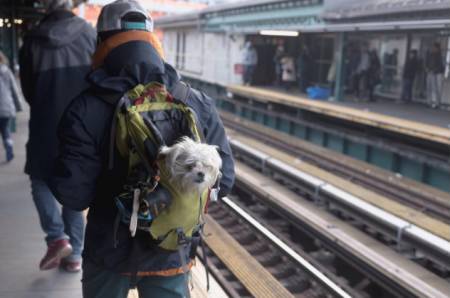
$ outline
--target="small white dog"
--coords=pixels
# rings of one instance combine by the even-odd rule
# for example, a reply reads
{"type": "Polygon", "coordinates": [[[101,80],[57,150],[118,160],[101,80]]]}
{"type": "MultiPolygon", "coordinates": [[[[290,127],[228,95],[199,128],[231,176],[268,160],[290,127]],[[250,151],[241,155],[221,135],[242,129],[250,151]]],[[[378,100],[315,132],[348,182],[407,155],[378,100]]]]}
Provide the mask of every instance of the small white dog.
{"type": "Polygon", "coordinates": [[[159,156],[165,158],[165,164],[170,173],[170,180],[173,185],[179,186],[182,192],[198,191],[200,193],[213,186],[221,174],[220,169],[222,165],[222,161],[218,152],[216,146],[196,142],[188,137],[182,137],[181,140],[170,147],[165,146],[160,149],[159,156]]]}

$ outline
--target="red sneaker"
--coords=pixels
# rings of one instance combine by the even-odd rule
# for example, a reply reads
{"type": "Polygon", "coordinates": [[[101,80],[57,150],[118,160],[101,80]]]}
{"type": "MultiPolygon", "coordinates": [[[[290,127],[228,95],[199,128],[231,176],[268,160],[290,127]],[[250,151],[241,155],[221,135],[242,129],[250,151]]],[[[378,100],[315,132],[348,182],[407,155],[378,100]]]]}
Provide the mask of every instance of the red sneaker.
{"type": "Polygon", "coordinates": [[[81,262],[79,261],[71,261],[64,259],[61,260],[60,268],[70,273],[76,273],[80,271],[81,271],[81,262]]]}
{"type": "Polygon", "coordinates": [[[68,256],[72,253],[72,247],[67,239],[61,239],[49,243],[48,246],[47,253],[41,261],[39,266],[40,270],[49,270],[58,267],[62,259],[68,256]]]}

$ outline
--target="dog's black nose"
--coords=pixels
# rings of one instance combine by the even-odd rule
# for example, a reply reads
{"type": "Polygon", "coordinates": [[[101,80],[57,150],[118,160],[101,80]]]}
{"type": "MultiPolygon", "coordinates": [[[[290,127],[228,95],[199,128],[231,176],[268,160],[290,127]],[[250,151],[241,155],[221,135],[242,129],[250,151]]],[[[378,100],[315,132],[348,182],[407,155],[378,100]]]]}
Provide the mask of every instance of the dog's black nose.
{"type": "Polygon", "coordinates": [[[206,175],[202,172],[198,172],[197,174],[198,178],[204,178],[205,176],[206,175]]]}

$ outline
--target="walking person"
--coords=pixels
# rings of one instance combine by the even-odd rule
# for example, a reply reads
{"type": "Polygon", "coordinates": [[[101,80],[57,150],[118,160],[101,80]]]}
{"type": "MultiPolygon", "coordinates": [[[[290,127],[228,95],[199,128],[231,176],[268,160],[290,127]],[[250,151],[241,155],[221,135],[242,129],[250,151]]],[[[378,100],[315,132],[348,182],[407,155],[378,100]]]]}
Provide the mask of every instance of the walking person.
{"type": "Polygon", "coordinates": [[[39,265],[40,270],[48,270],[60,266],[68,272],[78,272],[81,268],[81,253],[84,234],[84,221],[82,213],[66,207],[62,207],[62,213],[55,198],[48,187],[48,180],[53,170],[54,161],[58,153],[57,126],[66,108],[73,98],[86,88],[87,84],[84,79],[90,68],[92,55],[95,48],[95,31],[89,23],[71,13],[72,5],[72,0],[44,0],[44,6],[47,13],[37,27],[26,34],[23,46],[20,51],[20,74],[22,87],[25,98],[30,106],[29,139],[26,148],[27,157],[25,171],[30,177],[33,200],[37,209],[41,226],[46,235],[47,251],[39,265]]]}
{"type": "MultiPolygon", "coordinates": [[[[202,132],[205,143],[217,146],[222,162],[219,197],[223,197],[230,192],[234,179],[234,165],[231,151],[226,134],[213,100],[203,93],[185,85],[174,68],[163,60],[164,55],[162,47],[153,31],[153,22],[147,11],[136,1],[118,0],[103,7],[97,23],[98,45],[93,60],[93,70],[87,77],[91,87],[73,100],[59,126],[59,136],[61,149],[50,185],[56,197],[64,206],[77,210],[89,208],[83,257],[83,270],[82,285],[84,298],[126,298],[130,287],[137,287],[140,298],[159,297],[187,297],[185,278],[192,263],[183,252],[160,249],[158,241],[146,230],[134,229],[135,234],[130,233],[131,221],[128,225],[119,218],[125,205],[118,205],[115,199],[130,187],[129,179],[140,175],[128,175],[131,153],[125,154],[119,145],[119,140],[128,140],[120,132],[118,120],[123,114],[115,108],[123,101],[132,102],[133,106],[145,109],[158,99],[169,103],[182,102],[196,114],[193,118],[199,125],[197,131],[202,132]]],[[[158,137],[169,145],[183,126],[174,117],[181,114],[167,113],[145,114],[146,130],[158,131],[158,137]],[[171,141],[166,140],[170,134],[174,135],[171,141]]],[[[184,249],[190,258],[195,255],[195,245],[184,249]]],[[[176,157],[182,168],[188,170],[195,166],[190,163],[184,164],[176,157]]],[[[145,141],[146,149],[151,150],[153,143],[145,141]]],[[[142,168],[147,173],[152,170],[148,164],[142,168]]],[[[150,158],[146,150],[140,155],[150,158]]]]}
{"type": "Polygon", "coordinates": [[[258,56],[256,50],[253,45],[251,41],[247,41],[244,46],[243,57],[243,62],[244,70],[243,79],[244,85],[251,85],[253,82],[253,77],[256,66],[258,62],[258,56]]]}
{"type": "Polygon", "coordinates": [[[420,62],[418,58],[418,54],[417,50],[410,50],[409,54],[403,69],[403,76],[402,74],[403,80],[402,85],[401,102],[407,103],[412,101],[413,93],[414,81],[416,76],[420,69],[420,62]]]}
{"type": "Polygon", "coordinates": [[[431,49],[427,54],[425,63],[426,67],[427,81],[427,97],[429,105],[433,108],[437,108],[441,103],[443,80],[444,66],[441,48],[439,43],[434,43],[431,49]]]}
{"type": "Polygon", "coordinates": [[[14,159],[13,142],[10,129],[11,122],[14,118],[17,111],[22,111],[21,98],[14,76],[8,66],[8,60],[4,54],[0,50],[0,132],[2,136],[3,143],[6,153],[6,161],[9,162],[14,159]]]}

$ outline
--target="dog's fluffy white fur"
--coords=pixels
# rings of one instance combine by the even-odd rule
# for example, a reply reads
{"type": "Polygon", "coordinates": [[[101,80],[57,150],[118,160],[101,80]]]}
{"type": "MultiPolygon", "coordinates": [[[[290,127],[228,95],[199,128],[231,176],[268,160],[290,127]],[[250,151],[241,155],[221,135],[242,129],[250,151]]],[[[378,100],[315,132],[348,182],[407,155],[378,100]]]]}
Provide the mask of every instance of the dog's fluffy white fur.
{"type": "Polygon", "coordinates": [[[222,165],[222,161],[218,152],[216,146],[196,142],[188,137],[183,137],[171,147],[164,146],[159,150],[160,158],[163,158],[166,166],[170,174],[170,182],[174,185],[180,188],[182,192],[198,191],[200,193],[213,186],[220,174],[220,169],[222,165]]]}

